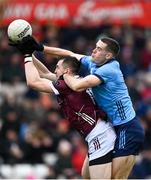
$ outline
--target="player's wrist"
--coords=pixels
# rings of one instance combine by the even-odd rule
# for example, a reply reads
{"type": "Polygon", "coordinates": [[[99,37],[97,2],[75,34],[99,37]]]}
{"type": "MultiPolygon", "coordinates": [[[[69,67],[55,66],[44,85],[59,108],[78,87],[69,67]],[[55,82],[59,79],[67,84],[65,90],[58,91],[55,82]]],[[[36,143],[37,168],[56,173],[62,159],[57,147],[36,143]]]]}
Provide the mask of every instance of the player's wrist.
{"type": "Polygon", "coordinates": [[[29,53],[25,54],[24,53],[24,58],[28,57],[32,57],[32,54],[31,53],[27,54],[29,53]]]}
{"type": "Polygon", "coordinates": [[[38,51],[44,51],[44,45],[41,43],[39,43],[37,48],[35,49],[38,51]]]}
{"type": "Polygon", "coordinates": [[[28,57],[25,56],[24,60],[24,64],[29,63],[27,62],[32,62],[32,56],[26,56],[28,57]]]}

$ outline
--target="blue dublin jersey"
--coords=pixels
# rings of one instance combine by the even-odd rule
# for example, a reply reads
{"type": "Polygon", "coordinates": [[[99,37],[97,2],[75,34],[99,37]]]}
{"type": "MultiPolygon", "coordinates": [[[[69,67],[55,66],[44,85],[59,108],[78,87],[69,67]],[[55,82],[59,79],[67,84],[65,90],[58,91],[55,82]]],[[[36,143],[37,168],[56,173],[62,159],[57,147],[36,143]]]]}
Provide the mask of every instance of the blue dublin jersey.
{"type": "Polygon", "coordinates": [[[93,87],[92,88],[93,95],[99,107],[103,109],[107,114],[111,123],[115,126],[123,124],[132,120],[135,116],[136,115],[129,95],[127,87],[124,81],[123,75],[120,69],[120,65],[116,59],[112,59],[108,62],[102,66],[98,66],[92,61],[91,56],[84,56],[81,60],[82,65],[89,71],[89,74],[92,74],[96,76],[101,79],[102,83],[100,85],[93,87]]]}

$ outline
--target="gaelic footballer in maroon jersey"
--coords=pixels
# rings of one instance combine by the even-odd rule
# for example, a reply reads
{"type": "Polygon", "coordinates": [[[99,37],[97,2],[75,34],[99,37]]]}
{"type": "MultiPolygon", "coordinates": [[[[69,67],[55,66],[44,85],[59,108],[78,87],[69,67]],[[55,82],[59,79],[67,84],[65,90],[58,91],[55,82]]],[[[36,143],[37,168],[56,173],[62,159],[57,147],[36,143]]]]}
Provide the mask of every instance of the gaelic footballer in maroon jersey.
{"type": "MultiPolygon", "coordinates": [[[[43,92],[54,93],[58,97],[58,101],[65,115],[69,120],[69,124],[79,132],[84,138],[87,143],[88,147],[88,166],[84,163],[83,167],[82,176],[85,177],[84,173],[85,171],[89,172],[89,179],[110,179],[111,175],[112,151],[114,148],[114,144],[116,137],[115,133],[110,123],[100,120],[102,116],[98,109],[94,104],[92,99],[86,91],[80,92],[74,92],[66,85],[64,81],[61,77],[64,73],[68,73],[74,76],[78,74],[78,64],[76,59],[67,58],[59,60],[56,66],[55,74],[51,72],[44,68],[46,74],[42,76],[49,79],[44,79],[39,76],[35,66],[32,62],[26,64],[26,75],[29,81],[31,76],[30,73],[32,73],[31,83],[33,88],[35,88],[43,92]],[[109,169],[106,172],[104,175],[105,169],[109,169]],[[29,71],[28,66],[31,70],[29,71]]],[[[38,62],[37,66],[41,64],[38,62]]],[[[41,65],[41,70],[43,66],[41,65]]]]}
{"type": "Polygon", "coordinates": [[[78,92],[76,92],[72,90],[67,86],[62,78],[61,78],[54,83],[53,82],[54,87],[58,90],[59,94],[57,95],[57,99],[60,106],[64,114],[69,121],[70,122],[70,126],[76,129],[79,133],[85,137],[86,137],[95,126],[98,119],[103,119],[106,117],[105,113],[99,110],[94,103],[94,102],[90,96],[86,91],[78,92]]]}
{"type": "MultiPolygon", "coordinates": [[[[31,50],[29,45],[31,41],[28,41],[27,46],[29,49],[24,48],[24,42],[19,43],[14,46],[22,53],[29,56],[24,59],[25,65],[25,72],[27,85],[31,88],[41,92],[50,93],[54,93],[58,96],[58,100],[66,116],[69,116],[69,120],[71,125],[76,129],[84,136],[88,146],[88,155],[89,163],[86,158],[83,168],[82,175],[84,179],[111,179],[112,159],[112,150],[114,149],[114,145],[116,137],[116,135],[110,123],[100,120],[101,116],[97,109],[93,103],[92,99],[85,92],[79,93],[74,92],[69,89],[59,77],[60,77],[66,73],[71,74],[69,75],[74,76],[78,74],[80,65],[79,61],[75,58],[73,53],[68,54],[66,53],[71,51],[61,50],[63,57],[64,56],[67,58],[59,60],[56,66],[55,73],[53,73],[46,68],[33,54],[31,58],[31,50]],[[52,82],[55,82],[53,86],[52,82]]],[[[53,49],[56,55],[60,50],[60,49],[54,47],[53,49]]],[[[33,45],[38,44],[34,41],[33,45]]]]}

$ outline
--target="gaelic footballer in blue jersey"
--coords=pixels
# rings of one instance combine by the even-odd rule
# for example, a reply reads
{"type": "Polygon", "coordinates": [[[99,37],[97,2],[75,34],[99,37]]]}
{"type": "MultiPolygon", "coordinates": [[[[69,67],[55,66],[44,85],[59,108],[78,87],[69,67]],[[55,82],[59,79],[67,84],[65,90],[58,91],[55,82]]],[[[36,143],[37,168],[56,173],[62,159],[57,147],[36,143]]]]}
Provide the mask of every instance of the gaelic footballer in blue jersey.
{"type": "Polygon", "coordinates": [[[109,120],[115,128],[117,138],[115,143],[113,164],[112,171],[112,178],[117,179],[126,179],[130,173],[132,168],[135,163],[135,159],[139,152],[142,146],[144,139],[144,132],[141,126],[139,121],[136,116],[128,91],[126,84],[125,84],[122,72],[121,72],[119,63],[116,58],[120,48],[118,42],[110,38],[105,37],[97,42],[96,47],[92,52],[91,56],[84,56],[80,58],[82,64],[89,73],[90,74],[82,79],[78,80],[72,78],[68,73],[64,75],[64,79],[70,88],[76,91],[81,91],[87,88],[92,88],[93,95],[98,105],[108,114],[109,120]]]}
{"type": "MultiPolygon", "coordinates": [[[[120,50],[120,47],[117,41],[111,38],[105,37],[101,38],[96,44],[91,56],[87,56],[75,53],[71,51],[59,48],[44,46],[35,41],[34,37],[30,37],[23,42],[23,46],[29,48],[30,45],[33,51],[36,50],[40,50],[57,57],[67,57],[65,56],[75,57],[81,61],[82,65],[89,75],[88,75],[81,79],[77,79],[73,77],[67,71],[63,76],[65,81],[72,90],[77,91],[82,91],[88,88],[92,88],[93,95],[99,106],[101,108],[108,114],[109,120],[115,128],[117,137],[115,144],[114,153],[114,158],[112,162],[112,179],[126,179],[130,173],[132,168],[135,163],[136,156],[139,152],[144,140],[144,132],[139,121],[136,116],[128,92],[119,64],[116,58],[120,50]]],[[[86,166],[82,169],[85,175],[84,178],[88,178],[88,172],[86,166]]]]}

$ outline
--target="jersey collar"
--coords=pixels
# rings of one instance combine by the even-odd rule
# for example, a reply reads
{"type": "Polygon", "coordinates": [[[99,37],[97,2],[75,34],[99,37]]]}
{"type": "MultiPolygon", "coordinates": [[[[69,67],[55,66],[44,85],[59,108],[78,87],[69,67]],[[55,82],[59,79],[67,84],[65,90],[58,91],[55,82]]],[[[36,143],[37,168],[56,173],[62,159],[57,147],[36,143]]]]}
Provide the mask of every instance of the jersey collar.
{"type": "Polygon", "coordinates": [[[110,59],[104,63],[100,65],[96,65],[96,67],[100,67],[106,64],[117,60],[115,58],[111,58],[113,59],[110,59]]]}

